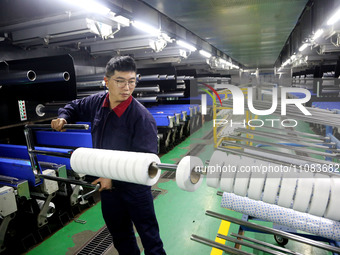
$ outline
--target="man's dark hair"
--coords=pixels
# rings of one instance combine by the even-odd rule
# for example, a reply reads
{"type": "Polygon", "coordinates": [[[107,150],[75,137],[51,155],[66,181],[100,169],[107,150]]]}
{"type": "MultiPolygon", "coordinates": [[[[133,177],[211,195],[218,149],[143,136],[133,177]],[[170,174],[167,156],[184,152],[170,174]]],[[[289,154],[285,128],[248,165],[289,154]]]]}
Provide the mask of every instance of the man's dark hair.
{"type": "Polygon", "coordinates": [[[136,64],[133,58],[129,56],[117,56],[112,58],[107,62],[105,75],[106,77],[110,77],[114,74],[117,69],[117,71],[128,72],[136,72],[137,68],[136,69],[136,64]]]}

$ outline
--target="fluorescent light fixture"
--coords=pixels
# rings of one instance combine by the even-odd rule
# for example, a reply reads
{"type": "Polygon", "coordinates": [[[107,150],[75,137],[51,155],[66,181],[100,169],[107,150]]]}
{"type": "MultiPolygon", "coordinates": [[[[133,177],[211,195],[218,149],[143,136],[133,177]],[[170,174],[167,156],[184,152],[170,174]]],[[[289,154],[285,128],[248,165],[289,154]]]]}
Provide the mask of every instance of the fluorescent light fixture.
{"type": "Polygon", "coordinates": [[[71,0],[67,1],[67,2],[78,6],[83,8],[90,12],[95,12],[104,15],[108,15],[106,14],[110,13],[110,9],[103,5],[93,0],[71,0]]]}
{"type": "Polygon", "coordinates": [[[336,23],[340,18],[340,7],[331,17],[327,22],[327,25],[332,25],[336,23]]]}
{"type": "Polygon", "coordinates": [[[323,34],[324,30],[322,29],[318,29],[315,33],[312,39],[314,41],[317,39],[323,34]]]}
{"type": "Polygon", "coordinates": [[[183,47],[193,52],[197,50],[196,47],[195,47],[192,45],[180,40],[177,40],[176,42],[178,45],[183,47]]]}
{"type": "Polygon", "coordinates": [[[112,19],[118,23],[119,23],[124,26],[129,26],[130,24],[130,20],[127,18],[123,16],[119,15],[120,16],[116,16],[112,18],[112,19]]]}
{"type": "Polygon", "coordinates": [[[144,32],[148,33],[152,35],[159,36],[161,33],[160,29],[158,29],[147,24],[143,22],[137,21],[133,21],[132,24],[134,27],[144,32]]]}
{"type": "Polygon", "coordinates": [[[200,50],[199,53],[203,56],[207,58],[210,58],[212,55],[210,53],[203,50],[200,50]]]}
{"type": "Polygon", "coordinates": [[[306,43],[304,43],[299,49],[300,52],[304,51],[309,45],[306,43]]]}
{"type": "Polygon", "coordinates": [[[221,58],[219,60],[220,63],[227,64],[227,61],[221,58]]]}

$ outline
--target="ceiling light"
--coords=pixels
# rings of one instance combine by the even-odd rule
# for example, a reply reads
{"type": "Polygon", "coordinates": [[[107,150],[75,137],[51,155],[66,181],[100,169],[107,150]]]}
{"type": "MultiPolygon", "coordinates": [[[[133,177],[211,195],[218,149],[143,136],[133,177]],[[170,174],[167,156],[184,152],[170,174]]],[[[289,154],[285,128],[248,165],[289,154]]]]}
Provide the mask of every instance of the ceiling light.
{"type": "Polygon", "coordinates": [[[306,43],[304,43],[299,49],[300,52],[304,51],[309,45],[306,43]]]}
{"type": "Polygon", "coordinates": [[[200,50],[199,53],[203,56],[207,58],[210,58],[212,55],[210,53],[203,50],[200,50]]]}
{"type": "Polygon", "coordinates": [[[160,29],[158,29],[147,24],[139,21],[133,21],[132,24],[134,27],[140,30],[148,33],[152,35],[159,36],[161,33],[160,29]]]}
{"type": "Polygon", "coordinates": [[[183,47],[193,52],[197,50],[195,46],[194,48],[194,46],[187,43],[183,41],[179,40],[176,41],[176,42],[178,45],[183,47]]]}
{"type": "Polygon", "coordinates": [[[340,9],[338,9],[331,17],[327,22],[327,25],[332,25],[336,23],[340,18],[340,9]]]}
{"type": "Polygon", "coordinates": [[[323,29],[318,29],[315,33],[312,39],[314,41],[320,37],[323,33],[324,32],[323,29]]]}
{"type": "Polygon", "coordinates": [[[95,12],[104,15],[106,15],[110,13],[110,9],[103,5],[93,0],[70,0],[72,1],[67,1],[69,4],[69,2],[75,5],[77,5],[85,9],[90,12],[95,12]]]}
{"type": "Polygon", "coordinates": [[[118,16],[116,16],[112,18],[112,19],[118,23],[119,23],[124,26],[129,26],[130,24],[130,20],[127,18],[120,15],[118,16]]]}

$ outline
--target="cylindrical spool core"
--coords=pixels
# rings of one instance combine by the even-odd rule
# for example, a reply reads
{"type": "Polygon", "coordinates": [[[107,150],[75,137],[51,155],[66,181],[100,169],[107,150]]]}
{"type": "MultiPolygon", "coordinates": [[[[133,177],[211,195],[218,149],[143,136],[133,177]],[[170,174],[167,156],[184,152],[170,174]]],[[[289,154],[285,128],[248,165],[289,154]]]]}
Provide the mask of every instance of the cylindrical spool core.
{"type": "Polygon", "coordinates": [[[191,183],[194,184],[198,183],[199,179],[200,181],[201,175],[201,174],[195,170],[196,168],[197,167],[193,167],[191,171],[190,178],[191,183]]]}
{"type": "Polygon", "coordinates": [[[70,74],[67,72],[63,72],[63,78],[65,81],[69,81],[70,77],[70,74]]]}
{"type": "Polygon", "coordinates": [[[29,81],[35,81],[36,79],[36,74],[33,70],[29,70],[28,72],[27,70],[27,77],[29,81]]]}
{"type": "Polygon", "coordinates": [[[154,162],[150,164],[148,170],[148,174],[151,179],[156,177],[157,173],[158,173],[159,169],[156,164],[155,162],[154,162]]]}

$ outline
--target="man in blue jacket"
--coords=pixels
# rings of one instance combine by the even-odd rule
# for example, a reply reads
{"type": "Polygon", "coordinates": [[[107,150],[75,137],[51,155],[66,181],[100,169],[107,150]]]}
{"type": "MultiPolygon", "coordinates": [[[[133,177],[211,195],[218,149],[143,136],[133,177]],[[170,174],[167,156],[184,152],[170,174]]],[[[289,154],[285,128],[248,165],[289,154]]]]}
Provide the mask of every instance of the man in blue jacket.
{"type": "MultiPolygon", "coordinates": [[[[136,65],[133,58],[126,56],[112,58],[107,64],[104,80],[108,89],[108,93],[98,93],[85,98],[72,101],[63,108],[59,109],[59,117],[51,121],[51,127],[60,132],[66,123],[71,123],[77,121],[91,121],[91,129],[93,148],[152,153],[157,153],[157,127],[154,119],[145,107],[131,96],[136,85],[136,65]]],[[[159,229],[154,209],[151,187],[103,178],[99,178],[92,183],[100,185],[103,217],[112,236],[114,245],[120,255],[131,255],[140,254],[133,228],[134,224],[140,236],[146,255],[161,255],[166,254],[163,248],[163,244],[159,235],[159,229]]]]}

